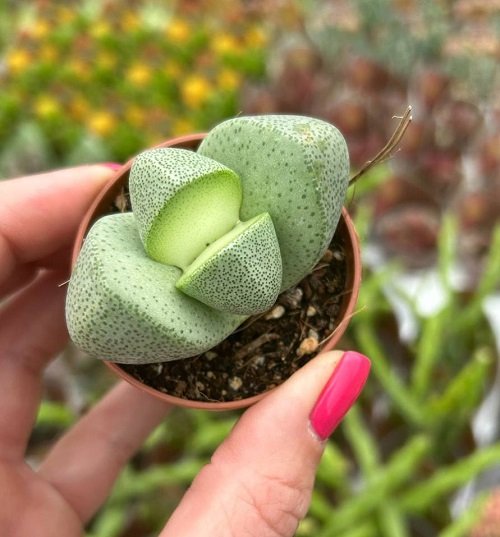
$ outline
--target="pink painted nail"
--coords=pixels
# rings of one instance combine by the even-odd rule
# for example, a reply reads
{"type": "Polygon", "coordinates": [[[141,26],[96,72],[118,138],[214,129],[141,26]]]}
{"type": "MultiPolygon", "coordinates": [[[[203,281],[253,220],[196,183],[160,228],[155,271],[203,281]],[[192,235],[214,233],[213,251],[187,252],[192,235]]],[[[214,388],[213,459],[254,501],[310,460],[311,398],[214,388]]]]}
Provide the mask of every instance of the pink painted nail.
{"type": "Polygon", "coordinates": [[[321,440],[325,440],[331,435],[358,397],[367,379],[370,370],[371,362],[365,355],[352,351],[345,352],[319,396],[310,415],[310,422],[313,429],[321,440]]]}
{"type": "Polygon", "coordinates": [[[119,169],[122,165],[118,163],[111,162],[107,162],[105,163],[101,163],[101,165],[111,169],[111,170],[115,171],[119,169]]]}

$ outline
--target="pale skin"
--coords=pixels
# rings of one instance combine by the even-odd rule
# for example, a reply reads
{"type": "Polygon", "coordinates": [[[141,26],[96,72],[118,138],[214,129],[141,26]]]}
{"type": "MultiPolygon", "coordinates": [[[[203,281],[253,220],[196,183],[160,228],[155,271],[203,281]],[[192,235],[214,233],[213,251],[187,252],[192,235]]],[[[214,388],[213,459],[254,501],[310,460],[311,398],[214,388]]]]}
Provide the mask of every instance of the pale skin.
{"type": "MultiPolygon", "coordinates": [[[[55,444],[39,468],[33,469],[23,460],[41,396],[43,369],[65,347],[68,338],[64,318],[65,281],[69,278],[69,252],[80,220],[91,202],[113,172],[104,166],[94,165],[0,182],[0,534],[15,537],[81,537],[87,523],[105,501],[124,464],[136,452],[153,429],[168,416],[169,407],[121,381],[55,444]]],[[[290,537],[294,535],[298,522],[307,512],[316,470],[324,445],[310,429],[309,414],[325,382],[330,376],[342,353],[321,354],[279,388],[244,413],[230,435],[216,451],[208,465],[204,467],[161,532],[160,537],[188,536],[223,537],[290,537]]]]}

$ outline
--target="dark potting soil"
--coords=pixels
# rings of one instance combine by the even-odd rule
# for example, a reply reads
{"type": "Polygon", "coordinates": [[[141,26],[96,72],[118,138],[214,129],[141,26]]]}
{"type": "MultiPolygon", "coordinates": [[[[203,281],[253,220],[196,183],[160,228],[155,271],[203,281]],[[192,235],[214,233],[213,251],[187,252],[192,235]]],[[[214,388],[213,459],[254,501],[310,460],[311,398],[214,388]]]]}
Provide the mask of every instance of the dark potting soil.
{"type": "Polygon", "coordinates": [[[225,340],[207,352],[192,358],[153,364],[131,365],[120,365],[123,369],[143,383],[165,393],[187,399],[201,401],[233,401],[253,396],[276,387],[317,354],[337,325],[346,279],[344,247],[335,236],[330,247],[312,273],[295,286],[280,295],[274,307],[264,314],[250,318],[225,340]]]}
{"type": "MultiPolygon", "coordinates": [[[[221,343],[204,353],[193,358],[150,364],[132,365],[120,364],[121,368],[141,382],[162,392],[182,398],[204,402],[220,402],[233,401],[255,396],[278,386],[317,354],[338,326],[341,305],[345,294],[350,292],[346,287],[346,270],[345,249],[342,238],[336,233],[323,257],[312,272],[297,285],[281,294],[273,308],[262,314],[251,317],[221,343]]],[[[116,198],[111,212],[130,211],[130,201],[126,187],[116,198]]]]}

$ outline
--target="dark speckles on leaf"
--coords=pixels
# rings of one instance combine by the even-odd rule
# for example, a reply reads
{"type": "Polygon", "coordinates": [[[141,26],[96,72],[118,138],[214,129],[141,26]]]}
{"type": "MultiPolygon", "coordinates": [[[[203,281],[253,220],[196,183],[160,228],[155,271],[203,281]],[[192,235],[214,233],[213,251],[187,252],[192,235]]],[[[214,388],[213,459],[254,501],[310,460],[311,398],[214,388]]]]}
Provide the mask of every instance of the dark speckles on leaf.
{"type": "Polygon", "coordinates": [[[180,271],[156,263],[147,258],[140,242],[132,215],[122,214],[104,218],[91,230],[75,269],[68,291],[67,314],[68,325],[73,340],[90,354],[103,358],[133,363],[139,360],[152,362],[168,360],[196,354],[220,341],[239,324],[241,318],[214,313],[215,319],[207,315],[207,309],[198,307],[191,301],[187,304],[181,293],[175,292],[175,283],[180,271]],[[177,331],[187,324],[198,328],[180,341],[177,331]],[[109,256],[109,249],[101,250],[95,247],[103,237],[110,243],[113,256],[109,256]],[[102,319],[82,314],[82,304],[85,312],[95,308],[93,315],[101,315],[102,319]],[[174,311],[183,312],[177,319],[170,314],[174,311]],[[139,273],[144,279],[140,282],[134,279],[139,273]],[[117,273],[113,270],[117,267],[126,267],[117,273]],[[113,340],[112,349],[106,342],[113,340]],[[109,274],[109,281],[117,281],[106,285],[109,274]],[[82,296],[86,297],[81,305],[80,300],[82,296]]]}
{"type": "MultiPolygon", "coordinates": [[[[318,139],[317,145],[318,149],[322,152],[325,152],[328,146],[326,141],[322,139],[320,139],[319,141],[318,139]]],[[[336,143],[332,144],[337,148],[338,148],[338,144],[336,143]]]]}

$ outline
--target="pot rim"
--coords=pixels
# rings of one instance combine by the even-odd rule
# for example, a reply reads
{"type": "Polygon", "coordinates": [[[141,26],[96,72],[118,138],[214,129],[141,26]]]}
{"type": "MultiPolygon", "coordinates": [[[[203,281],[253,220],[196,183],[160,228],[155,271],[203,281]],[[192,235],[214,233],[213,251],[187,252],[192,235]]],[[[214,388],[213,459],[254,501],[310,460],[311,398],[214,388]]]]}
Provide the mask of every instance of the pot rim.
{"type": "MultiPolygon", "coordinates": [[[[344,206],[337,229],[341,226],[345,228],[344,232],[350,243],[349,253],[347,258],[351,257],[352,272],[348,273],[346,287],[349,291],[349,298],[345,306],[342,318],[320,352],[326,352],[332,350],[337,344],[344,333],[354,312],[360,288],[362,268],[359,239],[352,220],[344,206]]],[[[122,369],[119,364],[109,361],[104,361],[109,370],[123,380],[135,387],[162,401],[179,407],[208,410],[232,410],[244,408],[252,405],[276,389],[275,388],[248,398],[232,401],[219,402],[190,400],[167,394],[143,383],[122,369]]],[[[109,207],[109,202],[116,197],[123,181],[126,181],[133,159],[133,157],[117,170],[102,189],[87,211],[80,224],[74,244],[71,265],[73,269],[78,257],[86,233],[94,221],[105,214],[109,207]]],[[[155,147],[174,147],[195,148],[206,134],[202,133],[197,133],[173,138],[158,145],[155,147]]]]}

